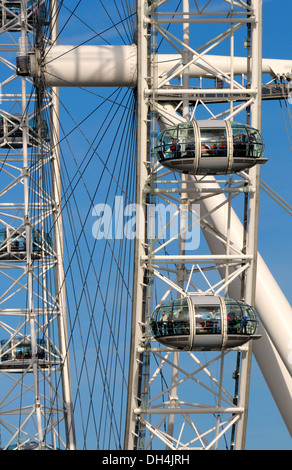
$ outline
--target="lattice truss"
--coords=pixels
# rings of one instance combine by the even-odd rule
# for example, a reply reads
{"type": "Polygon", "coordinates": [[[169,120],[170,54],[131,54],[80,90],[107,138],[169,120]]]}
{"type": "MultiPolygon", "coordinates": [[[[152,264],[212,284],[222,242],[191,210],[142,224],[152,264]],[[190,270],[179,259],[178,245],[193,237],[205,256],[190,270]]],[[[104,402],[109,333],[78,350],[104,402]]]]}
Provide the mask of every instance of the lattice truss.
{"type": "MultiPolygon", "coordinates": [[[[36,443],[36,448],[75,448],[72,401],[80,447],[134,449],[243,448],[246,429],[252,341],[228,348],[226,299],[237,299],[254,306],[257,251],[258,199],[261,164],[235,171],[234,162],[235,123],[239,121],[259,129],[262,85],[258,0],[177,0],[97,2],[99,31],[84,2],[0,0],[1,97],[0,112],[0,355],[1,395],[0,402],[1,448],[26,448],[36,443]],[[156,338],[152,314],[166,302],[185,301],[195,313],[195,298],[221,298],[223,347],[211,351],[202,339],[186,334],[180,350],[156,338]],[[198,144],[203,127],[198,122],[224,122],[226,172],[201,172],[203,142],[196,146],[193,171],[181,172],[161,160],[156,145],[158,134],[172,126],[192,124],[193,137],[198,144]],[[109,237],[105,236],[101,213],[110,212],[109,237]],[[77,33],[83,44],[65,46],[69,36],[77,33]],[[68,356],[68,340],[73,378],[73,401],[68,356]],[[134,208],[137,218],[121,227],[134,208]],[[63,101],[59,97],[57,86],[65,87],[63,101]],[[57,16],[62,26],[57,33],[57,16]]],[[[272,67],[261,61],[266,73],[271,73],[266,91],[284,97],[288,78],[276,60],[272,67]]],[[[292,208],[264,183],[260,185],[291,214],[292,208]]],[[[284,361],[286,354],[282,341],[275,341],[284,361]]],[[[181,145],[186,147],[186,130],[181,145]]],[[[194,314],[191,329],[196,331],[194,314]]]]}
{"type": "Polygon", "coordinates": [[[246,394],[243,383],[239,399],[239,370],[242,365],[242,381],[246,380],[245,372],[250,350],[248,345],[219,352],[174,352],[154,341],[148,329],[152,311],[167,300],[186,297],[191,293],[245,298],[246,274],[250,269],[254,254],[246,249],[246,222],[249,200],[255,190],[253,178],[248,170],[222,176],[202,175],[183,175],[170,171],[153,157],[156,135],[168,126],[199,119],[224,119],[231,122],[244,118],[244,113],[257,101],[257,90],[252,88],[250,72],[243,71],[239,74],[234,53],[241,48],[245,51],[243,42],[250,33],[245,29],[255,21],[253,6],[248,2],[239,1],[213,2],[185,2],[179,5],[175,2],[151,2],[146,14],[152,32],[150,73],[151,77],[147,91],[152,113],[152,156],[148,164],[147,190],[149,207],[147,224],[148,242],[143,259],[144,267],[151,279],[147,297],[145,332],[140,347],[144,370],[141,398],[135,411],[138,418],[137,439],[147,448],[163,445],[170,449],[204,448],[211,449],[235,447],[236,424],[245,416],[246,394]],[[207,54],[224,54],[231,58],[227,69],[207,57],[207,54]],[[166,57],[173,62],[172,68],[165,69],[166,56],[163,52],[165,42],[174,52],[166,57]],[[200,43],[200,31],[208,25],[211,37],[204,44],[200,43]],[[230,228],[240,223],[240,218],[242,223],[237,240],[231,237],[230,228]],[[215,248],[216,255],[209,253],[208,245],[215,248]],[[235,214],[234,208],[239,208],[239,216],[235,214]],[[203,232],[208,244],[203,242],[203,232]],[[158,382],[163,391],[158,392],[158,382]],[[187,20],[183,27],[183,17],[187,20]]]}
{"type": "MultiPolygon", "coordinates": [[[[67,447],[61,432],[64,413],[64,402],[56,384],[63,365],[63,359],[58,346],[56,326],[60,318],[59,293],[55,289],[54,280],[57,258],[53,243],[56,208],[56,204],[51,177],[54,157],[51,147],[51,140],[54,129],[50,129],[51,96],[39,82],[36,88],[32,79],[17,74],[18,58],[25,55],[43,33],[39,28],[38,14],[43,15],[46,11],[45,2],[13,2],[0,1],[1,21],[1,63],[0,156],[1,178],[0,201],[0,276],[1,280],[0,317],[1,352],[0,357],[1,391],[0,408],[1,435],[3,448],[22,448],[38,440],[40,436],[52,436],[52,443],[57,441],[67,447]],[[43,432],[40,424],[45,422],[43,432]]],[[[43,36],[42,41],[47,43],[47,39],[43,36]]]]}

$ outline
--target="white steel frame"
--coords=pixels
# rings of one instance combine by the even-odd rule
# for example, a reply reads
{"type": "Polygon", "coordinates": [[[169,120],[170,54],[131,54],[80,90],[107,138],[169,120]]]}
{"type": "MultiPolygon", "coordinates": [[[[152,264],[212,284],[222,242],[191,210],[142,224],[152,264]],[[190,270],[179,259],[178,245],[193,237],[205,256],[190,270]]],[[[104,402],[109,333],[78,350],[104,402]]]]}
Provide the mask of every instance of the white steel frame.
{"type": "MultiPolygon", "coordinates": [[[[5,51],[16,51],[18,55],[25,56],[28,52],[28,41],[34,44],[36,32],[28,21],[29,14],[26,0],[20,0],[21,9],[18,32],[9,32],[10,22],[0,28],[2,36],[11,37],[11,45],[1,45],[1,62],[13,73],[7,78],[2,80],[2,101],[9,104],[12,113],[21,112],[22,149],[9,148],[1,156],[2,182],[0,206],[1,227],[10,228],[10,237],[20,229],[25,230],[26,248],[25,258],[12,261],[2,256],[7,244],[2,244],[2,255],[0,261],[1,290],[0,301],[0,320],[1,338],[8,340],[1,350],[0,374],[1,378],[0,416],[1,436],[1,448],[6,449],[10,446],[23,450],[33,442],[39,449],[60,446],[67,449],[75,449],[75,435],[72,404],[67,336],[62,236],[62,215],[60,201],[61,196],[59,147],[56,90],[52,93],[44,91],[44,98],[36,112],[31,110],[31,104],[38,100],[38,85],[31,100],[27,88],[32,85],[29,77],[16,75],[15,65],[5,59],[5,51]],[[38,144],[33,155],[28,149],[28,125],[32,117],[39,123],[45,109],[51,110],[52,138],[51,144],[37,135],[38,144]],[[24,339],[31,345],[31,356],[23,362],[19,359],[15,364],[4,360],[4,356],[10,353],[15,357],[11,344],[20,345],[24,339]],[[34,260],[32,235],[35,229],[41,236],[39,259],[34,260]],[[41,171],[45,168],[52,172],[53,189],[43,187],[41,171]],[[45,228],[51,223],[54,228],[54,244],[45,243],[45,228]],[[50,359],[44,364],[38,357],[38,336],[44,338],[43,354],[50,359]],[[52,287],[47,284],[47,275],[51,272],[56,284],[52,287]],[[55,387],[55,376],[62,382],[63,388],[61,393],[55,387]],[[52,335],[53,330],[60,333],[57,341],[52,335]],[[16,41],[20,34],[20,45],[18,49],[16,41]],[[9,92],[11,90],[18,89],[18,93],[9,92]]],[[[50,14],[55,15],[58,10],[58,1],[52,0],[50,6],[50,14]]],[[[49,40],[55,41],[58,34],[56,20],[49,40]]],[[[12,120],[15,128],[4,135],[4,143],[17,127],[12,120]]],[[[0,114],[9,118],[10,114],[3,109],[0,114]]],[[[6,8],[1,0],[0,7],[6,8]]]]}
{"type": "MultiPolygon", "coordinates": [[[[145,179],[145,172],[139,177],[137,188],[140,192],[137,199],[145,201],[145,212],[147,208],[145,193],[175,207],[175,218],[181,211],[180,239],[187,228],[198,222],[191,212],[178,210],[195,200],[204,208],[204,199],[216,201],[214,197],[226,193],[228,197],[220,204],[215,202],[211,213],[203,209],[199,223],[211,233],[214,229],[207,221],[212,213],[227,206],[226,234],[214,233],[225,245],[224,253],[199,255],[187,254],[182,243],[174,254],[161,255],[162,250],[169,247],[176,237],[171,237],[161,245],[157,244],[158,233],[152,240],[136,242],[136,269],[138,282],[134,283],[134,292],[146,297],[140,299],[139,309],[134,305],[137,337],[133,336],[131,362],[137,387],[134,391],[130,388],[128,413],[132,418],[127,421],[125,448],[144,448],[165,446],[169,450],[194,448],[213,449],[220,448],[220,440],[225,439],[227,431],[232,430],[230,448],[244,449],[247,420],[252,344],[248,343],[237,351],[241,358],[239,396],[233,398],[224,385],[224,364],[230,351],[224,351],[203,364],[195,353],[179,353],[153,343],[147,331],[147,312],[151,314],[153,287],[148,286],[148,293],[141,281],[144,271],[163,282],[165,286],[161,302],[172,292],[184,296],[191,287],[200,292],[198,286],[194,285],[192,278],[195,271],[201,273],[209,287],[205,292],[227,293],[230,285],[244,273],[246,280],[244,299],[251,305],[255,304],[259,178],[259,166],[230,180],[227,190],[222,188],[214,178],[182,177],[181,181],[168,181],[170,172],[149,158],[145,144],[142,160],[148,168],[149,176],[145,179]],[[248,242],[244,253],[242,245],[235,246],[230,238],[231,212],[232,199],[239,193],[245,191],[249,194],[248,242]],[[204,388],[206,392],[204,402],[189,402],[183,398],[188,395],[181,387],[188,380],[197,382],[197,386],[204,388]],[[159,394],[154,385],[168,365],[172,371],[169,386],[159,394]],[[223,275],[222,282],[212,285],[204,268],[208,264],[218,269],[223,275]],[[207,430],[202,422],[196,423],[199,415],[216,416],[215,421],[207,430]],[[215,387],[211,390],[201,379],[196,381],[196,374],[203,371],[215,387]],[[219,361],[219,378],[213,375],[210,364],[219,361]],[[155,358],[158,365],[152,372],[149,363],[155,358]],[[209,392],[213,397],[208,403],[209,392]],[[177,269],[176,279],[172,277],[177,269]],[[146,304],[146,311],[140,310],[146,304]]],[[[229,2],[232,14],[223,19],[220,13],[211,13],[218,18],[210,18],[207,11],[190,11],[189,0],[184,0],[182,12],[159,12],[157,8],[169,2],[152,2],[147,9],[146,2],[138,2],[139,34],[138,57],[146,63],[149,52],[146,39],[150,36],[148,28],[151,24],[152,36],[151,66],[144,78],[138,75],[138,83],[144,85],[144,95],[138,94],[140,109],[144,109],[144,121],[138,122],[146,134],[150,119],[146,120],[148,104],[151,112],[167,125],[175,124],[182,120],[171,107],[164,107],[163,102],[177,102],[182,108],[182,116],[193,118],[196,108],[190,113],[189,100],[191,96],[204,105],[205,90],[190,88],[190,69],[199,59],[203,71],[224,81],[229,88],[219,91],[232,99],[235,94],[242,97],[243,104],[236,107],[231,103],[225,119],[231,119],[247,107],[251,107],[252,125],[259,130],[261,126],[261,86],[262,82],[261,31],[261,0],[254,0],[250,6],[243,2],[229,2]],[[233,59],[234,55],[234,34],[242,25],[250,22],[252,29],[252,85],[248,90],[234,79],[233,59]],[[227,23],[229,29],[197,51],[190,46],[189,23],[227,23]],[[159,57],[155,53],[157,32],[182,56],[163,77],[159,76],[159,57]],[[205,54],[228,36],[231,44],[230,73],[224,72],[209,62],[205,54]],[[183,29],[183,40],[179,39],[163,27],[163,23],[180,23],[183,29]],[[172,87],[168,82],[178,75],[182,75],[182,87],[172,87]],[[242,9],[237,16],[234,7],[238,6],[242,9]]],[[[219,93],[217,89],[209,89],[210,93],[219,93]]],[[[241,298],[238,290],[235,298],[241,298]]],[[[206,8],[213,2],[206,2],[206,8]]],[[[240,375],[237,369],[236,378],[240,375]]]]}
{"type": "MultiPolygon", "coordinates": [[[[248,402],[248,392],[251,349],[249,345],[237,351],[241,356],[241,381],[240,396],[238,400],[224,386],[224,364],[230,355],[227,351],[203,363],[194,353],[177,353],[153,343],[148,331],[148,318],[154,308],[155,282],[161,288],[161,302],[172,293],[180,297],[193,289],[198,292],[228,294],[235,298],[241,297],[241,275],[245,273],[244,299],[258,309],[262,324],[262,339],[253,345],[258,362],[291,434],[292,431],[291,400],[291,365],[288,360],[291,322],[291,308],[257,252],[259,168],[229,178],[183,177],[182,181],[169,177],[171,173],[154,161],[151,152],[156,130],[156,119],[163,127],[195,117],[199,104],[209,110],[210,116],[230,120],[246,109],[251,108],[251,124],[260,130],[261,112],[261,71],[285,75],[292,65],[283,61],[261,61],[261,0],[221,0],[230,15],[212,11],[213,0],[184,0],[182,12],[168,12],[163,8],[173,4],[171,0],[152,1],[137,0],[137,45],[123,46],[79,46],[77,56],[71,46],[53,45],[48,49],[54,60],[50,60],[44,77],[48,86],[137,86],[138,131],[137,136],[137,203],[144,207],[144,216],[137,220],[141,237],[135,240],[135,270],[131,340],[131,360],[125,442],[125,449],[146,448],[155,445],[154,439],[159,438],[159,446],[170,448],[218,448],[230,428],[237,439],[230,446],[240,449],[244,447],[248,402]],[[198,222],[211,251],[199,255],[187,252],[183,243],[168,255],[162,254],[162,248],[171,248],[177,240],[170,237],[160,247],[156,238],[148,237],[155,222],[154,216],[147,217],[147,211],[155,197],[174,208],[173,222],[180,216],[180,236],[190,227],[198,222]],[[252,84],[247,88],[234,77],[247,73],[247,61],[234,56],[234,41],[239,30],[249,24],[252,31],[252,84]],[[226,25],[226,30],[195,50],[189,32],[193,24],[226,25]],[[243,253],[243,228],[233,209],[233,202],[238,194],[247,194],[250,202],[247,244],[243,253]],[[182,386],[188,381],[201,384],[216,400],[216,404],[184,400],[182,386]],[[224,91],[216,88],[192,88],[191,78],[208,76],[217,77],[225,83],[224,91]],[[206,102],[211,93],[230,99],[230,106],[216,116],[206,102]],[[231,53],[227,63],[224,57],[210,56],[209,52],[228,37],[231,53]],[[160,55],[155,53],[157,34],[167,40],[175,54],[160,55]],[[159,377],[167,377],[170,383],[161,393],[153,388],[159,377]],[[165,23],[173,23],[182,28],[180,38],[165,28],[165,23]],[[180,75],[182,86],[174,87],[167,82],[180,75]],[[216,412],[216,417],[207,430],[207,414],[216,412]],[[185,206],[196,202],[201,210],[193,212],[185,206]],[[213,364],[219,362],[219,378],[213,375],[213,364]],[[212,278],[214,268],[222,275],[222,281],[212,278]],[[194,437],[183,436],[187,426],[191,428],[194,437]],[[197,281],[198,274],[207,283],[202,289],[197,281]],[[205,421],[197,426],[193,418],[203,416],[205,421]],[[180,116],[176,111],[181,103],[184,109],[180,116]],[[154,370],[152,366],[154,356],[158,362],[154,370]],[[208,385],[198,376],[208,377],[208,385]],[[106,70],[104,76],[93,70],[106,70]],[[240,97],[240,105],[231,100],[240,97]],[[83,71],[78,77],[75,70],[83,71]]],[[[12,271],[9,263],[0,259],[0,275],[10,283],[0,297],[2,306],[14,295],[29,292],[30,310],[21,306],[17,309],[3,308],[1,326],[13,337],[19,334],[23,325],[29,324],[31,338],[36,348],[35,334],[46,330],[51,322],[58,321],[60,337],[58,352],[61,363],[63,394],[58,405],[49,411],[60,411],[61,420],[65,419],[66,437],[64,447],[75,448],[68,352],[64,284],[61,209],[60,205],[59,148],[54,145],[55,151],[28,173],[29,159],[25,150],[14,150],[9,159],[1,158],[2,170],[10,181],[0,191],[0,216],[6,226],[16,227],[16,221],[26,227],[27,237],[31,239],[31,228],[42,223],[49,217],[55,217],[55,250],[46,249],[49,261],[37,276],[28,264],[14,263],[12,271]],[[42,165],[52,165],[53,193],[48,195],[41,186],[31,189],[29,182],[42,165]],[[53,292],[49,292],[44,281],[46,270],[51,270],[56,262],[56,285],[53,292]],[[44,295],[35,294],[36,299],[40,297],[45,307],[39,312],[34,304],[32,280],[42,286],[44,295]],[[39,200],[34,206],[39,215],[34,219],[29,213],[28,191],[33,191],[39,200]],[[25,204],[13,195],[15,188],[24,187],[25,204]],[[8,315],[21,317],[20,324],[12,327],[7,320],[8,315]],[[38,312],[45,318],[41,325],[36,319],[38,312]]],[[[48,429],[41,429],[39,406],[39,377],[50,382],[50,372],[44,377],[44,369],[37,368],[33,360],[35,382],[27,391],[34,391],[27,417],[38,416],[38,429],[34,438],[40,443],[48,429]]],[[[22,77],[22,90],[2,94],[3,102],[22,103],[22,111],[27,100],[25,85],[31,79],[22,77]]],[[[16,67],[3,57],[2,61],[13,73],[2,81],[2,88],[6,90],[16,78],[16,67]]],[[[53,117],[59,115],[56,87],[43,106],[51,108],[53,117]]],[[[18,434],[26,432],[27,418],[20,427],[11,425],[12,433],[8,446],[18,434]]],[[[37,78],[39,73],[36,57],[29,53],[31,77],[37,78]]],[[[8,392],[0,404],[0,414],[3,426],[9,428],[4,402],[9,397],[8,392]]],[[[2,51],[19,51],[13,39],[10,46],[3,46],[2,51]]],[[[33,33],[32,27],[23,20],[22,33],[24,39],[27,30],[33,33]]],[[[20,123],[26,141],[28,115],[20,123]]],[[[52,118],[55,142],[58,142],[57,122],[52,118]]],[[[15,385],[19,383],[9,371],[3,371],[15,385]]],[[[56,10],[57,0],[51,0],[51,11],[56,10]]],[[[27,53],[26,43],[23,39],[21,52],[27,53]]],[[[48,427],[56,435],[53,421],[48,427]]],[[[27,259],[32,257],[28,248],[27,259]]],[[[20,412],[15,405],[14,414],[20,412]]],[[[56,30],[51,32],[53,40],[56,30]]]]}

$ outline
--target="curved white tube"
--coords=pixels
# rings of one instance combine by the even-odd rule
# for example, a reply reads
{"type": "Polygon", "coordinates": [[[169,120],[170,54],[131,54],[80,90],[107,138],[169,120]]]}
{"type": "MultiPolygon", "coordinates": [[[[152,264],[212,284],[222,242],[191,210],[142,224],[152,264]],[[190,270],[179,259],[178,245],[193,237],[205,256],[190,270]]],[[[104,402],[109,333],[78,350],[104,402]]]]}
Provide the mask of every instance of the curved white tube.
{"type": "MultiPolygon", "coordinates": [[[[229,56],[208,55],[204,55],[193,64],[191,64],[189,69],[190,77],[205,77],[214,78],[214,70],[211,74],[206,68],[214,67],[216,69],[221,71],[226,74],[230,74],[231,66],[231,59],[234,75],[241,75],[247,73],[247,61],[246,57],[233,57],[233,59],[229,56]]],[[[268,59],[262,59],[262,73],[269,74],[274,77],[287,77],[291,76],[292,70],[292,60],[268,59]]],[[[177,55],[162,54],[157,56],[158,58],[158,75],[160,76],[169,72],[170,68],[181,62],[181,58],[177,55]]]]}
{"type": "MultiPolygon", "coordinates": [[[[292,437],[292,410],[291,406],[292,392],[292,378],[291,374],[292,368],[291,353],[292,331],[292,309],[261,256],[258,254],[256,297],[256,309],[260,318],[262,339],[254,342],[253,350],[255,357],[289,432],[292,437]]],[[[226,204],[205,218],[226,238],[227,216],[228,208],[226,204]]],[[[243,227],[233,208],[231,214],[231,220],[230,239],[239,249],[242,245],[243,227]]],[[[221,194],[214,197],[207,198],[200,202],[201,208],[201,216],[213,210],[227,199],[225,195],[221,194]]],[[[226,249],[225,245],[207,231],[203,230],[208,246],[213,254],[219,254],[224,253],[226,249]]],[[[234,282],[229,285],[230,296],[239,297],[239,283],[234,282]]],[[[195,197],[195,188],[204,186],[210,188],[210,183],[198,183],[194,177],[190,177],[194,183],[194,193],[191,197],[195,197]]],[[[219,187],[214,177],[208,176],[208,181],[212,180],[212,187],[219,187]]],[[[232,247],[229,252],[232,254],[232,247]]]]}
{"type": "MultiPolygon", "coordinates": [[[[50,86],[67,87],[73,86],[116,87],[135,87],[137,82],[137,65],[138,61],[136,44],[120,46],[102,45],[97,46],[93,45],[76,46],[72,45],[55,45],[50,47],[45,55],[45,61],[43,70],[46,83],[50,86]]],[[[230,74],[230,56],[205,55],[189,68],[190,77],[207,77],[214,78],[214,68],[226,74],[230,74]]],[[[292,61],[287,60],[263,59],[263,73],[267,73],[273,76],[291,76],[292,70],[292,61]]],[[[163,54],[157,55],[158,75],[161,78],[170,72],[174,66],[178,66],[182,60],[180,55],[163,54]]],[[[233,57],[233,63],[234,75],[247,74],[247,60],[243,57],[233,57]]],[[[30,58],[31,67],[30,74],[35,78],[39,73],[37,57],[31,53],[30,58]]],[[[181,72],[179,70],[176,76],[179,78],[181,72]]]]}

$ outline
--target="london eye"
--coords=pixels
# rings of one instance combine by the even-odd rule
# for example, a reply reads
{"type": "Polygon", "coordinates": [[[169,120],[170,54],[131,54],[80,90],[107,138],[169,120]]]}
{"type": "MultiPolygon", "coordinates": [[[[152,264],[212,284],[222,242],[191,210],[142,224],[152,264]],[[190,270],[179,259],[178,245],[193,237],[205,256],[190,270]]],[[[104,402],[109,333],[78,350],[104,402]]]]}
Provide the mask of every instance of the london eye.
{"type": "Polygon", "coordinates": [[[281,447],[288,448],[292,433],[291,380],[292,359],[291,254],[289,247],[292,211],[290,186],[292,121],[290,100],[292,61],[268,47],[265,12],[272,9],[261,0],[126,0],[108,2],[88,0],[0,0],[0,97],[0,384],[0,448],[4,450],[46,449],[149,450],[236,449],[281,447]],[[260,433],[269,427],[268,437],[255,439],[253,428],[260,433]],[[277,443],[277,425],[281,431],[282,443],[277,443]],[[271,404],[267,413],[264,402],[271,404]]]}

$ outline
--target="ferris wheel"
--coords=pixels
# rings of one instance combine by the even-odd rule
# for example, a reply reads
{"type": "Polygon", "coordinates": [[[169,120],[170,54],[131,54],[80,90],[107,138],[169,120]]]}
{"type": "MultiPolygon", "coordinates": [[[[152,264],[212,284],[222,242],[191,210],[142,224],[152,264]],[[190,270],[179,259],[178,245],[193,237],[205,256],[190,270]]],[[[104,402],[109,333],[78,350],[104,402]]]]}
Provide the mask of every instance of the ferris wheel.
{"type": "Polygon", "coordinates": [[[110,2],[39,0],[0,0],[1,39],[0,170],[0,381],[0,449],[115,449],[140,450],[243,449],[246,443],[253,354],[288,430],[292,434],[291,393],[292,314],[290,305],[259,253],[260,188],[292,216],[292,206],[261,180],[261,172],[270,159],[262,128],[262,101],[278,99],[287,104],[292,68],[291,61],[262,58],[262,0],[126,0],[110,2]]]}

